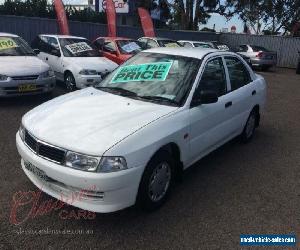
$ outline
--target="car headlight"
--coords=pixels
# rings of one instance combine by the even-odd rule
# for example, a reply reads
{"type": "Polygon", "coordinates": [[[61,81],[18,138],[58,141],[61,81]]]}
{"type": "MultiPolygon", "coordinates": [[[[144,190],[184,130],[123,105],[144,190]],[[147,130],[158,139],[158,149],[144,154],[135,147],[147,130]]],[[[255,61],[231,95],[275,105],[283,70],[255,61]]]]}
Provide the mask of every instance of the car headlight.
{"type": "Polygon", "coordinates": [[[84,69],[80,71],[79,74],[82,75],[97,75],[97,71],[96,70],[84,69]]]}
{"type": "Polygon", "coordinates": [[[0,81],[6,81],[8,78],[8,76],[2,75],[0,73],[0,81]]]}
{"type": "Polygon", "coordinates": [[[90,156],[73,152],[69,151],[70,152],[67,152],[65,163],[65,166],[76,169],[85,171],[94,172],[96,171],[100,161],[100,157],[98,157],[90,156]]]}
{"type": "Polygon", "coordinates": [[[54,72],[52,70],[48,70],[48,71],[41,73],[40,76],[42,78],[46,78],[53,77],[54,76],[54,72]]]}
{"type": "Polygon", "coordinates": [[[104,173],[120,171],[126,169],[127,169],[127,165],[126,161],[124,157],[102,157],[99,165],[98,172],[102,172],[104,173]]]}
{"type": "Polygon", "coordinates": [[[25,139],[25,129],[22,123],[19,128],[19,133],[20,137],[22,140],[23,142],[25,139]]]}

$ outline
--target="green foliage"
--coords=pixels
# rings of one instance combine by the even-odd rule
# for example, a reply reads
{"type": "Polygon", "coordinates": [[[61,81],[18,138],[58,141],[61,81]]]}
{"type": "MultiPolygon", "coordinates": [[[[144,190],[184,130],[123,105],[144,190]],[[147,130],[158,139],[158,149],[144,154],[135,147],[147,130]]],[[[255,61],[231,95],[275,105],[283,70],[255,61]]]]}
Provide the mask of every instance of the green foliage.
{"type": "MultiPolygon", "coordinates": [[[[48,5],[46,0],[28,0],[24,1],[18,0],[5,0],[4,4],[0,6],[0,14],[5,15],[27,16],[32,17],[38,17],[49,18],[56,19],[56,14],[53,5],[48,5]]],[[[105,13],[97,13],[91,9],[77,10],[72,7],[66,7],[66,14],[69,20],[79,21],[83,22],[106,23],[106,17],[105,13]]]]}

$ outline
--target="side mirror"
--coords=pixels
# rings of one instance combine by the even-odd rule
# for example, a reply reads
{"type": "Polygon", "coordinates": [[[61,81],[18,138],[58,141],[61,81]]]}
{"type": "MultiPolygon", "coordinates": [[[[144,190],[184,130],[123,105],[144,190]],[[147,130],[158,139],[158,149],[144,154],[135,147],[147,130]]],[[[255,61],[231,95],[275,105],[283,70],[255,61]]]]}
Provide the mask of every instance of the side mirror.
{"type": "Polygon", "coordinates": [[[38,49],[33,49],[33,51],[36,55],[40,54],[40,50],[38,49]]]}
{"type": "Polygon", "coordinates": [[[218,96],[216,92],[208,90],[202,90],[202,91],[195,93],[195,94],[191,103],[191,107],[195,107],[200,105],[203,104],[209,104],[218,102],[218,96]]]}

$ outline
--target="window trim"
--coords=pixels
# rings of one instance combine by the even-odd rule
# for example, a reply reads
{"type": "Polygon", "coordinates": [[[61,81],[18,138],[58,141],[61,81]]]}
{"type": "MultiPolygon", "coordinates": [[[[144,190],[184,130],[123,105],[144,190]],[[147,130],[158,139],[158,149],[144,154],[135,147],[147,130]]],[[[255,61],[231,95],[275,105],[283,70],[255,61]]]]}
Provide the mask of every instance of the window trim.
{"type": "Polygon", "coordinates": [[[253,76],[253,75],[249,69],[249,65],[246,65],[243,60],[242,60],[237,56],[228,54],[226,55],[222,55],[223,61],[224,61],[224,65],[226,68],[227,73],[228,75],[228,79],[230,87],[230,91],[228,93],[234,92],[234,91],[238,90],[244,86],[245,86],[253,82],[254,81],[253,76]],[[230,57],[235,58],[241,62],[246,70],[247,70],[249,77],[251,81],[248,83],[244,85],[243,86],[236,89],[232,90],[231,80],[229,74],[229,72],[225,58],[227,57],[230,57]]]}
{"type": "MultiPolygon", "coordinates": [[[[227,94],[231,92],[228,91],[228,86],[231,86],[229,80],[228,82],[228,77],[227,70],[228,70],[226,65],[224,65],[224,59],[222,55],[214,55],[206,60],[204,65],[203,66],[201,73],[193,93],[191,100],[191,102],[193,101],[195,94],[202,79],[202,77],[207,65],[209,62],[218,58],[220,58],[223,64],[225,74],[226,82],[226,93],[220,96],[217,97],[220,98],[227,95],[227,94]]],[[[210,54],[210,53],[206,55],[206,56],[210,54]]],[[[203,57],[202,61],[204,59],[203,57]]]]}

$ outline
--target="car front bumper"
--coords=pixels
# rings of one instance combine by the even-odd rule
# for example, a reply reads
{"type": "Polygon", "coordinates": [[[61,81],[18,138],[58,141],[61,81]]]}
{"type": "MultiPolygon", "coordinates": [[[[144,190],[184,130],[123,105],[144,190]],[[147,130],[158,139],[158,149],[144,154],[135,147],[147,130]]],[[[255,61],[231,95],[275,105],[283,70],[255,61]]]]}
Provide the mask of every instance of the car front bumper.
{"type": "Polygon", "coordinates": [[[86,172],[69,168],[49,161],[38,156],[29,149],[20,138],[19,133],[16,134],[16,142],[18,151],[21,156],[21,165],[23,170],[29,179],[40,189],[44,192],[70,205],[86,210],[95,212],[106,213],[117,211],[133,205],[135,204],[137,194],[139,185],[144,168],[142,167],[131,168],[122,171],[111,173],[96,173],[86,172]],[[30,163],[45,173],[49,179],[45,180],[26,168],[24,163],[25,161],[30,163]]]}
{"type": "Polygon", "coordinates": [[[81,89],[84,88],[88,87],[93,86],[96,84],[100,83],[102,81],[102,77],[99,75],[78,75],[75,80],[77,88],[81,89]]]}
{"type": "Polygon", "coordinates": [[[30,95],[46,93],[50,92],[55,88],[56,84],[56,79],[54,75],[53,77],[43,78],[38,78],[34,80],[13,80],[9,78],[11,80],[0,82],[0,97],[20,96],[25,95],[30,95]],[[22,85],[33,85],[36,87],[33,90],[19,91],[19,87],[22,85]]]}

